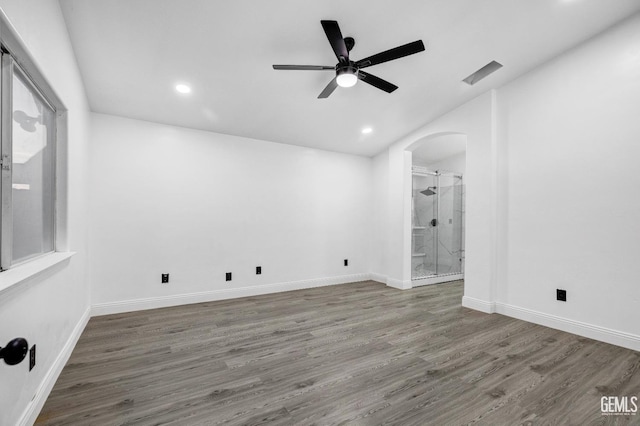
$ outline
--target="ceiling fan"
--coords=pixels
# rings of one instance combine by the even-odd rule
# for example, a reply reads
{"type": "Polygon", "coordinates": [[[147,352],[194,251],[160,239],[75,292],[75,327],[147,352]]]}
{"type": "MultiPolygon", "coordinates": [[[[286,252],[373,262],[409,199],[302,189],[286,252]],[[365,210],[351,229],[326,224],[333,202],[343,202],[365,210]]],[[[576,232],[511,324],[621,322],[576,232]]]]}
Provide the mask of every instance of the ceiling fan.
{"type": "Polygon", "coordinates": [[[321,23],[339,63],[334,66],[299,65],[273,65],[274,70],[330,70],[335,71],[336,75],[323,90],[318,97],[320,99],[329,97],[338,86],[345,87],[350,87],[360,80],[386,92],[390,93],[397,89],[397,86],[376,76],[365,72],[361,69],[424,51],[425,47],[421,39],[368,57],[355,62],[349,59],[349,53],[355,45],[355,40],[351,37],[343,38],[337,21],[322,20],[321,23]]]}

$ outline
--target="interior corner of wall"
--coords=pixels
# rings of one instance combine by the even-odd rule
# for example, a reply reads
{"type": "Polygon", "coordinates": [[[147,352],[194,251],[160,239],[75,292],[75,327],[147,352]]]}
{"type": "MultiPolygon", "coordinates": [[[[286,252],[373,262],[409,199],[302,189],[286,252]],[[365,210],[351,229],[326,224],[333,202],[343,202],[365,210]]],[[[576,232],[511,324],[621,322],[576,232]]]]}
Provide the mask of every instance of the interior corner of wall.
{"type": "Polygon", "coordinates": [[[387,276],[386,282],[386,286],[402,290],[407,290],[412,288],[412,281],[410,280],[400,280],[388,277],[387,276]]]}
{"type": "Polygon", "coordinates": [[[482,312],[491,314],[496,312],[496,306],[495,302],[482,300],[468,296],[462,296],[462,306],[464,307],[482,312]]]}

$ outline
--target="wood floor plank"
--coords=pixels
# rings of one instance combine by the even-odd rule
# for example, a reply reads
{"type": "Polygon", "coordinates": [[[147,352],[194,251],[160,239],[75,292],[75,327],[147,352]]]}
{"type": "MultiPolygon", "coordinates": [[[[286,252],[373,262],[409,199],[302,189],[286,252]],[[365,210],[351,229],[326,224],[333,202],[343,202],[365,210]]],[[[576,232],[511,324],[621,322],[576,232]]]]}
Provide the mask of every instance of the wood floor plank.
{"type": "Polygon", "coordinates": [[[640,353],[495,314],[489,315],[461,307],[462,281],[399,291],[374,282],[357,283],[91,318],[35,424],[42,425],[322,425],[577,424],[640,424],[640,415],[602,416],[600,410],[601,396],[640,396],[640,353]]]}

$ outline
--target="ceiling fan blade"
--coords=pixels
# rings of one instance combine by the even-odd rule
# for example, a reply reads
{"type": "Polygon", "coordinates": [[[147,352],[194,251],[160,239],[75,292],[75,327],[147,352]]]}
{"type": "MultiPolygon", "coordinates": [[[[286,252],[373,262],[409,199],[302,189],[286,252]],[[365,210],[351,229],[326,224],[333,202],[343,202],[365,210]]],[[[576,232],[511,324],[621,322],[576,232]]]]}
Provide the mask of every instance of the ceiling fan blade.
{"type": "Polygon", "coordinates": [[[423,41],[419,40],[376,54],[356,62],[357,68],[363,68],[393,60],[424,51],[425,47],[423,41]]]}
{"type": "Polygon", "coordinates": [[[363,71],[358,71],[358,78],[362,81],[371,85],[388,93],[395,91],[398,87],[391,83],[376,76],[367,73],[363,71]]]}
{"type": "Polygon", "coordinates": [[[337,21],[322,20],[321,23],[328,39],[335,54],[339,61],[344,63],[348,63],[349,57],[348,50],[341,32],[337,21]]]}
{"type": "Polygon", "coordinates": [[[319,94],[318,99],[323,99],[329,97],[338,86],[336,78],[333,78],[321,93],[319,94]]]}
{"type": "Polygon", "coordinates": [[[273,65],[273,69],[278,70],[332,70],[336,71],[334,66],[326,66],[306,65],[273,65]]]}

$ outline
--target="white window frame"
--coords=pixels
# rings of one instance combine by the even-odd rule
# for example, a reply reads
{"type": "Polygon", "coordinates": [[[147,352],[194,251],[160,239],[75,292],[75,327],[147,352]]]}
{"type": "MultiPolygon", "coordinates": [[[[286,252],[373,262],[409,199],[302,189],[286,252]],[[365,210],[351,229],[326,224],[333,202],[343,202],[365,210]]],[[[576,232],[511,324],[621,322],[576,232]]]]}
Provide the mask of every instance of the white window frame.
{"type": "MultiPolygon", "coordinates": [[[[17,284],[37,275],[54,266],[71,258],[75,253],[69,250],[68,232],[67,191],[66,185],[67,181],[67,109],[64,104],[40,69],[24,43],[17,33],[4,12],[0,9],[0,48],[13,58],[13,67],[18,68],[43,99],[49,104],[55,112],[54,119],[55,123],[54,178],[54,226],[53,235],[55,251],[43,254],[9,266],[2,262],[5,271],[0,272],[0,295],[17,284]]],[[[12,245],[13,241],[9,241],[9,235],[5,232],[0,234],[0,248],[12,245]]],[[[3,122],[6,118],[0,118],[0,136],[7,131],[6,126],[3,122]]],[[[2,101],[4,91],[0,81],[0,105],[2,101]]],[[[9,257],[0,249],[0,261],[9,257]]],[[[9,191],[3,189],[3,194],[11,193],[12,185],[9,179],[9,191]]],[[[0,201],[4,195],[0,194],[0,201]]]]}
{"type": "Polygon", "coordinates": [[[0,272],[10,268],[56,251],[56,211],[55,207],[56,201],[56,151],[56,145],[57,133],[55,128],[57,119],[53,121],[54,130],[50,133],[55,137],[47,141],[51,146],[54,162],[52,166],[54,191],[53,198],[52,222],[54,223],[53,236],[53,247],[50,251],[38,254],[17,262],[13,262],[13,216],[12,183],[13,166],[12,162],[13,142],[13,122],[12,118],[13,104],[13,91],[14,77],[17,73],[25,85],[39,96],[40,100],[56,114],[56,109],[34,83],[30,77],[15,61],[11,54],[3,48],[1,52],[0,91],[0,160],[1,174],[0,197],[2,209],[2,216],[0,224],[0,272]]]}

